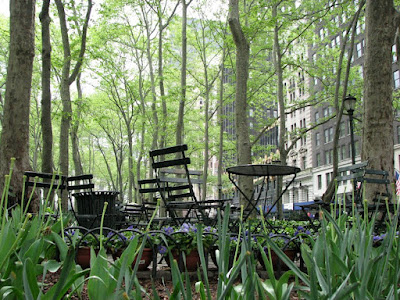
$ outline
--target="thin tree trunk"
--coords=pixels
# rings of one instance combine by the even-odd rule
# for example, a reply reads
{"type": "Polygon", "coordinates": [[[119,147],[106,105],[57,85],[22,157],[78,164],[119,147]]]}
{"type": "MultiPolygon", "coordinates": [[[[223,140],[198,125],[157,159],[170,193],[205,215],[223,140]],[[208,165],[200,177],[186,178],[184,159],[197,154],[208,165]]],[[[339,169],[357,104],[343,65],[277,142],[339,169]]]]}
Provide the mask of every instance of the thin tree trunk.
{"type": "MultiPolygon", "coordinates": [[[[238,162],[240,164],[251,164],[251,149],[249,135],[249,127],[247,115],[247,83],[249,72],[249,54],[250,50],[248,42],[242,30],[239,19],[239,13],[238,0],[229,0],[229,14],[228,21],[236,47],[236,78],[235,113],[235,122],[237,146],[238,162]]],[[[239,186],[248,198],[250,198],[253,190],[253,178],[249,176],[241,176],[239,179],[239,186]]],[[[242,205],[246,203],[242,195],[241,195],[240,202],[242,205]]]]}
{"type": "Polygon", "coordinates": [[[151,52],[151,30],[150,25],[147,18],[147,12],[145,12],[143,6],[141,6],[142,15],[145,23],[146,37],[146,54],[148,62],[150,76],[151,88],[151,95],[152,99],[151,106],[152,115],[153,129],[153,134],[152,149],[156,149],[158,142],[158,135],[159,125],[157,107],[157,103],[156,86],[153,67],[153,62],[151,52]]]}
{"type": "Polygon", "coordinates": [[[217,115],[219,127],[219,137],[218,166],[218,171],[217,178],[218,185],[217,183],[218,189],[218,199],[222,199],[223,196],[222,191],[222,175],[223,171],[222,167],[223,155],[224,130],[223,123],[223,107],[224,87],[225,65],[224,66],[225,56],[226,51],[224,46],[223,48],[222,59],[220,69],[221,67],[220,83],[220,87],[218,105],[218,115],[217,115]]]}
{"type": "Polygon", "coordinates": [[[51,53],[50,30],[50,23],[49,8],[50,0],[44,0],[42,6],[42,10],[39,17],[42,25],[42,89],[41,112],[42,147],[42,155],[41,170],[45,173],[53,173],[53,139],[51,115],[51,86],[50,88],[51,80],[51,53]]]}
{"type": "MultiPolygon", "coordinates": [[[[72,74],[70,76],[71,62],[71,55],[68,31],[64,6],[61,0],[55,0],[59,16],[63,47],[64,54],[62,71],[60,92],[63,110],[62,111],[60,134],[60,156],[59,160],[60,170],[63,175],[68,176],[69,172],[69,135],[72,111],[70,91],[70,86],[75,80],[80,70],[86,48],[86,36],[92,5],[92,1],[88,0],[88,5],[86,17],[82,32],[81,47],[78,59],[72,74]]],[[[62,206],[63,210],[68,210],[68,202],[67,193],[62,193],[62,206]]]]}
{"type": "Polygon", "coordinates": [[[184,113],[186,98],[186,83],[187,61],[187,9],[191,2],[190,0],[187,4],[186,0],[182,0],[182,47],[181,54],[182,58],[181,69],[181,91],[176,129],[176,144],[178,145],[183,143],[184,139],[184,113]]]}
{"type": "MultiPolygon", "coordinates": [[[[273,59],[276,73],[277,77],[277,98],[279,106],[279,142],[278,149],[279,147],[280,158],[281,164],[286,165],[287,163],[287,154],[288,152],[285,148],[286,138],[285,125],[286,121],[285,106],[283,91],[283,77],[282,58],[281,49],[279,41],[279,28],[277,23],[274,28],[274,38],[273,59]]],[[[279,176],[277,181],[276,196],[277,198],[282,192],[283,180],[282,176],[279,176]]],[[[282,196],[278,201],[277,206],[278,218],[282,219],[283,217],[282,196]]],[[[273,20],[277,18],[277,4],[275,4],[272,9],[272,14],[273,20]]]]}
{"type": "Polygon", "coordinates": [[[82,95],[82,90],[80,82],[80,73],[77,77],[76,84],[78,93],[77,108],[77,115],[73,122],[71,129],[71,133],[72,153],[75,170],[75,175],[80,175],[84,174],[80,155],[79,146],[79,142],[78,131],[80,123],[82,106],[81,103],[83,98],[82,95]]]}
{"type": "MultiPolygon", "coordinates": [[[[354,43],[356,32],[357,23],[361,10],[365,3],[365,1],[361,1],[358,10],[355,15],[347,30],[346,35],[341,47],[341,51],[338,64],[338,71],[336,80],[335,95],[334,104],[335,102],[336,117],[336,121],[334,137],[333,144],[333,168],[332,179],[337,178],[338,164],[338,146],[340,131],[340,124],[342,119],[343,111],[344,107],[339,105],[339,91],[341,86],[343,86],[342,100],[347,93],[347,88],[351,65],[351,60],[353,53],[354,43]],[[345,78],[342,82],[341,77],[341,73],[343,60],[346,49],[347,41],[349,34],[350,30],[352,31],[351,36],[351,41],[348,54],[348,60],[346,69],[345,78]]],[[[331,202],[334,195],[335,189],[335,181],[331,180],[326,191],[325,192],[322,197],[323,201],[328,203],[331,202]]]]}

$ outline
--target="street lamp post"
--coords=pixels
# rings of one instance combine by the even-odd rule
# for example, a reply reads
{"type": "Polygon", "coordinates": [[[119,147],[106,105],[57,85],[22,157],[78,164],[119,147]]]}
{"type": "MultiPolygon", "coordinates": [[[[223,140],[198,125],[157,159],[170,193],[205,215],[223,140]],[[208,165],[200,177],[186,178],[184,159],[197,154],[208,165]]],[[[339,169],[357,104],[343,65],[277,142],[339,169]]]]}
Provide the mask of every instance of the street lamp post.
{"type": "Polygon", "coordinates": [[[352,163],[354,166],[355,162],[355,145],[354,136],[353,119],[353,115],[356,102],[356,98],[353,96],[349,94],[350,95],[346,96],[343,102],[346,110],[348,112],[350,124],[350,128],[351,146],[352,163]]]}
{"type": "MultiPolygon", "coordinates": [[[[349,94],[349,95],[345,97],[343,103],[347,112],[348,112],[350,125],[351,148],[352,161],[352,165],[356,164],[355,163],[355,147],[354,136],[353,119],[353,115],[356,102],[356,98],[353,96],[349,94]]],[[[357,187],[356,182],[353,178],[353,198],[355,195],[357,187]]]]}

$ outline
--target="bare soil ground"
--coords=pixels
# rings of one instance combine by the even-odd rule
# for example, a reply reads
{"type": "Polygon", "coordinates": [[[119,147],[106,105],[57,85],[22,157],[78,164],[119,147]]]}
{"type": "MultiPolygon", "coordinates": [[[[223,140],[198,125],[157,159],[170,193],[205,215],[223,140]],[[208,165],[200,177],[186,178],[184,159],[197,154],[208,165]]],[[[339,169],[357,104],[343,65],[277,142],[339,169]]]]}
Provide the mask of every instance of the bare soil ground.
{"type": "MultiPolygon", "coordinates": [[[[154,279],[154,286],[160,299],[168,299],[173,290],[172,280],[168,279],[160,278],[154,279]]],[[[154,299],[153,294],[153,286],[152,279],[144,278],[139,280],[140,284],[146,291],[146,293],[142,293],[142,299],[154,299]]],[[[55,273],[47,273],[45,280],[45,291],[58,282],[60,271],[55,273]]],[[[212,299],[217,299],[217,293],[218,281],[216,275],[209,278],[210,288],[212,299]]],[[[75,300],[79,300],[81,299],[85,300],[89,298],[87,291],[87,287],[85,283],[82,293],[80,298],[78,295],[72,295],[71,299],[75,300]]],[[[191,281],[192,297],[193,300],[200,299],[200,295],[195,290],[195,283],[197,280],[194,279],[191,281]]],[[[290,300],[297,300],[299,299],[296,293],[292,293],[290,300]]],[[[169,272],[168,270],[164,270],[164,272],[169,272]]]]}

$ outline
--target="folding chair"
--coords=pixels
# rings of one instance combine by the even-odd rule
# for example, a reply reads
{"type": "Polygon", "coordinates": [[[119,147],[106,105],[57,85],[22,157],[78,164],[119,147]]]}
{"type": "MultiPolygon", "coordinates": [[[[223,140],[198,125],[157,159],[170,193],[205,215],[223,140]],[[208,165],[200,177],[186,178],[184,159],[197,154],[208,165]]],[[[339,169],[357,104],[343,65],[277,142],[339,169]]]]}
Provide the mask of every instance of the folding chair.
{"type": "Polygon", "coordinates": [[[57,218],[58,216],[58,208],[55,204],[54,197],[55,192],[60,192],[60,196],[66,188],[67,184],[67,177],[61,175],[48,173],[44,173],[29,171],[23,172],[26,177],[25,186],[25,205],[29,199],[33,197],[38,197],[41,205],[48,205],[54,210],[55,214],[51,214],[51,216],[57,218]],[[45,203],[48,196],[49,203],[45,203]]]}
{"type": "Polygon", "coordinates": [[[185,151],[189,148],[184,144],[166,148],[153,150],[150,151],[150,157],[152,161],[152,167],[155,172],[157,181],[156,183],[167,212],[174,222],[178,225],[191,221],[201,221],[206,218],[204,211],[200,208],[199,203],[194,192],[193,185],[188,167],[190,163],[190,158],[185,156],[185,151]],[[173,167],[172,172],[170,168],[167,177],[165,172],[165,169],[173,167]]]}

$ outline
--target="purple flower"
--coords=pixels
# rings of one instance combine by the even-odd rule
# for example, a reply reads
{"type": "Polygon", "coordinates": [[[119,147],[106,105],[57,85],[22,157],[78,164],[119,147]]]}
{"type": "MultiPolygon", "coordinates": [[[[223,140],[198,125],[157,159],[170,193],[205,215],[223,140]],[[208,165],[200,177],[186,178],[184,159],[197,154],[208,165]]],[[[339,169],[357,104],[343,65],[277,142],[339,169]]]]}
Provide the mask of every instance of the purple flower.
{"type": "Polygon", "coordinates": [[[166,227],[163,227],[162,229],[167,235],[171,235],[174,231],[175,230],[171,227],[170,226],[166,227]]]}
{"type": "Polygon", "coordinates": [[[168,250],[166,246],[158,246],[158,250],[159,254],[163,255],[167,253],[167,249],[168,250]]]}
{"type": "Polygon", "coordinates": [[[380,236],[373,236],[373,242],[377,242],[383,239],[382,238],[381,236],[380,236]]]}

